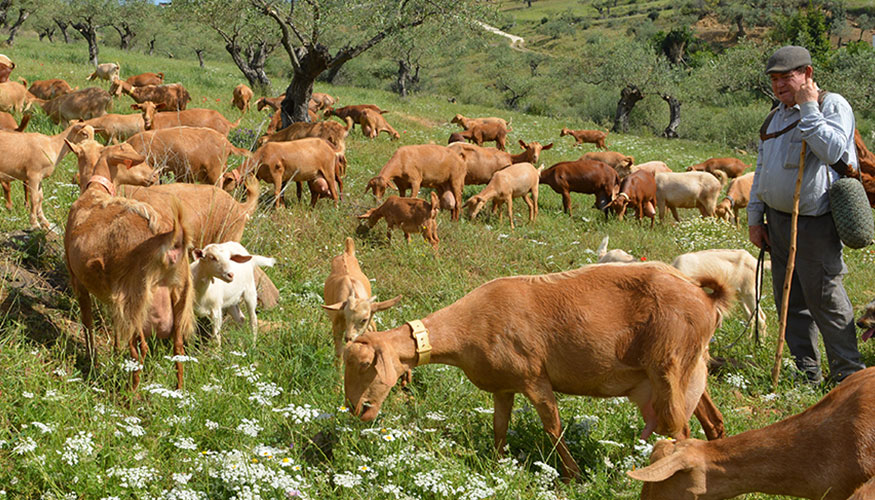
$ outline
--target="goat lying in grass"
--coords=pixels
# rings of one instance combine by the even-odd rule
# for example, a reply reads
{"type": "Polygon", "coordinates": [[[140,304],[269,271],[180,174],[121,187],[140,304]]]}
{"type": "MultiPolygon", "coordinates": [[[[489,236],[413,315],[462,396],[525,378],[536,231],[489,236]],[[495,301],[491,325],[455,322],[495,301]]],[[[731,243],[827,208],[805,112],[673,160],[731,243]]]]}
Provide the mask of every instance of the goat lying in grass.
{"type": "Polygon", "coordinates": [[[630,477],[645,482],[641,496],[642,500],[667,500],[672,499],[709,500],[726,499],[754,492],[822,500],[843,500],[854,494],[853,499],[871,499],[862,490],[872,491],[875,472],[875,450],[871,425],[875,415],[875,368],[869,368],[850,376],[816,404],[803,412],[761,429],[753,430],[720,440],[708,442],[692,439],[677,441],[660,441],[654,446],[650,466],[627,472],[630,477]]]}
{"type": "Polygon", "coordinates": [[[244,303],[249,315],[249,323],[253,336],[253,342],[257,341],[257,318],[255,309],[257,298],[255,275],[255,267],[272,267],[275,263],[275,259],[251,254],[239,243],[230,241],[224,243],[207,245],[202,249],[193,250],[194,261],[191,265],[191,274],[194,291],[194,312],[199,316],[210,317],[212,321],[212,335],[216,339],[217,345],[221,347],[221,336],[220,332],[223,321],[223,313],[226,309],[239,324],[245,320],[239,308],[240,301],[244,303]]]}
{"type": "Polygon", "coordinates": [[[406,324],[388,331],[364,333],[345,348],[345,393],[352,413],[365,421],[372,421],[402,372],[428,362],[459,366],[474,385],[493,394],[495,447],[503,450],[515,393],[523,393],[532,402],[561,459],[565,476],[579,477],[580,470],[563,441],[555,392],[600,397],[625,396],[637,404],[646,422],[642,439],[654,432],[683,439],[689,435],[688,418],[695,412],[710,439],[723,436],[722,417],[706,392],[708,343],[731,301],[732,292],[721,280],[704,278],[698,283],[662,262],[630,265],[593,265],[570,271],[540,276],[520,276],[491,280],[449,306],[424,317],[419,325],[406,324]]]}

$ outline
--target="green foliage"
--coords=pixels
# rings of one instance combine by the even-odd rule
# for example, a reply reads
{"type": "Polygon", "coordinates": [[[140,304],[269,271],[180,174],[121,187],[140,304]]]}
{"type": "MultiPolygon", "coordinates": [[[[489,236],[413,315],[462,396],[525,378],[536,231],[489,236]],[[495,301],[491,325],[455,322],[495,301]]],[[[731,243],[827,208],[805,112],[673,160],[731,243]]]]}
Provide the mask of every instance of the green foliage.
{"type": "Polygon", "coordinates": [[[819,6],[810,3],[807,7],[800,9],[794,14],[779,21],[772,33],[772,37],[775,42],[781,45],[793,44],[802,46],[808,49],[812,56],[812,60],[821,61],[825,60],[830,49],[829,40],[829,31],[827,27],[826,16],[819,6]]]}

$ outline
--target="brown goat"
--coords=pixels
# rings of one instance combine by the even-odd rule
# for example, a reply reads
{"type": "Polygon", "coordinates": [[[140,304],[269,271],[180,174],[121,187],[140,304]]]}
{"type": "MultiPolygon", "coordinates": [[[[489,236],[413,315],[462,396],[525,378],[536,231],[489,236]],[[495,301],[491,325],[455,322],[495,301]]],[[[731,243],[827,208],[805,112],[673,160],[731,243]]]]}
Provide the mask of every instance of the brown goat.
{"type": "Polygon", "coordinates": [[[369,109],[383,115],[389,111],[380,109],[377,105],[364,104],[362,105],[350,105],[339,108],[328,107],[323,113],[323,117],[327,119],[332,116],[339,117],[342,121],[346,121],[346,118],[350,118],[354,124],[361,122],[362,113],[365,109],[369,109]]]}
{"type": "Polygon", "coordinates": [[[103,89],[95,87],[80,89],[55,98],[42,104],[44,110],[54,123],[65,125],[74,120],[87,120],[105,115],[112,107],[112,96],[103,89]]]}
{"type": "Polygon", "coordinates": [[[10,114],[6,112],[0,112],[0,130],[22,132],[26,127],[31,118],[31,114],[27,113],[23,115],[20,123],[16,122],[15,118],[10,114]]]}
{"type": "Polygon", "coordinates": [[[121,114],[109,113],[98,117],[86,120],[82,123],[92,126],[95,130],[95,134],[101,137],[109,143],[115,144],[119,141],[124,141],[132,136],[145,130],[144,118],[138,114],[121,114]]]}
{"type": "Polygon", "coordinates": [[[587,160],[574,161],[557,163],[541,173],[540,182],[549,186],[562,196],[564,212],[572,216],[572,209],[570,192],[577,192],[596,195],[596,208],[604,210],[607,219],[607,206],[612,201],[619,191],[619,178],[615,170],[605,163],[587,160]]]}
{"type": "MultiPolygon", "coordinates": [[[[173,216],[169,219],[162,216],[150,205],[114,197],[111,182],[119,168],[143,162],[145,158],[130,149],[130,145],[122,144],[106,148],[94,169],[92,177],[85,190],[70,208],[64,237],[65,257],[72,287],[79,303],[89,358],[94,356],[92,296],[110,306],[114,334],[113,341],[117,350],[127,344],[132,355],[139,363],[148,350],[142,331],[138,331],[146,321],[155,290],[161,286],[169,287],[173,317],[174,354],[184,355],[183,341],[193,330],[192,290],[187,252],[191,245],[190,237],[184,224],[183,207],[177,202],[166,207],[173,216]]],[[[177,361],[177,389],[183,386],[183,369],[181,361],[177,361]]],[[[139,369],[133,373],[133,389],[137,388],[139,381],[139,369]]]]}
{"type": "MultiPolygon", "coordinates": [[[[105,146],[94,140],[86,139],[77,144],[66,141],[69,148],[77,157],[77,174],[80,193],[85,191],[96,166],[106,150],[105,146]]],[[[154,184],[158,179],[155,171],[147,163],[143,162],[126,168],[119,169],[112,179],[114,192],[117,192],[122,185],[146,186],[154,184]]],[[[126,151],[133,152],[133,148],[127,144],[126,148],[118,148],[109,151],[126,151]]]]}
{"type": "Polygon", "coordinates": [[[222,178],[229,154],[248,157],[251,153],[247,150],[241,149],[232,145],[225,136],[212,129],[199,127],[176,127],[156,130],[147,130],[130,137],[126,142],[132,145],[141,154],[147,157],[150,164],[156,167],[167,166],[179,180],[199,181],[215,185],[222,178]]]}
{"type": "Polygon", "coordinates": [[[655,225],[656,189],[655,176],[650,172],[643,170],[627,175],[621,182],[619,193],[613,200],[610,206],[618,216],[619,220],[623,219],[624,214],[629,204],[633,207],[637,220],[641,220],[643,216],[651,217],[651,228],[655,225]]]}
{"type": "Polygon", "coordinates": [[[134,87],[152,86],[163,85],[164,81],[164,73],[158,73],[146,72],[126,78],[125,82],[134,87]]]}
{"type": "Polygon", "coordinates": [[[272,134],[262,136],[257,143],[260,146],[268,142],[284,142],[309,137],[321,138],[331,143],[337,152],[341,154],[345,154],[345,140],[352,126],[352,121],[347,119],[347,127],[332,121],[324,121],[311,123],[303,122],[296,122],[272,134]]]}
{"type": "Polygon", "coordinates": [[[734,219],[735,226],[738,226],[738,214],[739,210],[746,207],[750,200],[750,191],[752,187],[754,171],[735,178],[729,185],[726,197],[717,204],[715,208],[715,213],[716,217],[726,220],[734,219]]]}
{"type": "Polygon", "coordinates": [[[27,90],[27,82],[23,80],[24,84],[13,81],[8,81],[0,84],[0,111],[20,113],[29,109],[34,102],[43,103],[44,100],[36,97],[27,90]]]}
{"type": "Polygon", "coordinates": [[[579,158],[579,160],[586,160],[599,161],[607,164],[619,172],[623,168],[630,168],[634,163],[634,157],[621,154],[621,153],[609,151],[602,151],[598,152],[590,152],[586,153],[579,158]]]}
{"type": "Polygon", "coordinates": [[[609,133],[597,130],[574,130],[566,128],[562,128],[560,132],[560,137],[571,135],[575,140],[575,146],[578,146],[585,142],[595,144],[597,148],[606,150],[606,138],[609,133]]]}
{"type": "Polygon", "coordinates": [[[507,121],[501,118],[495,117],[468,118],[460,114],[456,114],[450,122],[451,123],[459,124],[464,130],[469,130],[475,126],[488,123],[494,123],[499,124],[507,131],[512,131],[507,121]]]}
{"type": "Polygon", "coordinates": [[[868,368],[850,376],[813,406],[803,412],[761,429],[747,431],[721,440],[705,442],[694,439],[657,442],[652,452],[650,466],[627,472],[630,477],[645,482],[641,495],[642,500],[682,499],[697,500],[711,500],[726,499],[753,492],[820,500],[844,500],[850,497],[862,500],[872,498],[861,493],[861,489],[871,490],[875,473],[875,453],[873,449],[871,423],[875,415],[875,368],[868,368]],[[817,459],[811,460],[814,451],[817,459]]]}
{"type": "Polygon", "coordinates": [[[312,92],[308,107],[314,111],[318,111],[330,108],[332,106],[337,102],[336,98],[326,93],[316,92],[312,92]]]}
{"type": "Polygon", "coordinates": [[[387,226],[387,239],[391,239],[391,232],[394,227],[399,227],[403,232],[408,243],[411,239],[411,233],[420,232],[425,240],[431,245],[436,253],[438,249],[439,241],[437,230],[436,216],[440,209],[438,195],[432,190],[430,197],[430,203],[418,198],[408,198],[390,195],[380,207],[372,208],[357,218],[366,219],[368,228],[373,228],[381,218],[386,220],[387,226]]]}
{"type": "Polygon", "coordinates": [[[376,138],[380,132],[385,132],[394,139],[399,139],[400,135],[385,119],[380,113],[370,109],[364,109],[361,114],[359,122],[364,136],[370,138],[376,138]]]}
{"type": "Polygon", "coordinates": [[[40,99],[50,100],[60,96],[65,95],[77,89],[73,89],[67,82],[61,79],[50,79],[48,80],[39,80],[32,83],[28,89],[29,92],[40,99]]]}
{"type": "Polygon", "coordinates": [[[209,109],[198,108],[175,111],[158,112],[155,104],[150,101],[131,105],[132,109],[141,111],[145,130],[152,130],[183,126],[210,128],[225,136],[233,129],[239,126],[242,116],[235,122],[230,122],[220,112],[209,109]]]}
{"type": "Polygon", "coordinates": [[[234,89],[232,93],[232,105],[244,113],[249,111],[250,107],[250,102],[254,94],[252,90],[245,84],[238,84],[234,89]]]}
{"type": "Polygon", "coordinates": [[[347,347],[345,354],[345,395],[352,413],[367,422],[374,419],[401,372],[428,362],[458,366],[475,386],[494,394],[494,445],[499,452],[504,449],[515,393],[523,393],[534,406],[561,459],[565,477],[578,477],[581,471],[564,443],[555,392],[598,397],[627,397],[637,404],[645,420],[644,439],[653,432],[678,438],[688,437],[688,420],[694,411],[716,438],[722,435],[722,418],[706,392],[708,343],[731,301],[731,292],[716,278],[704,278],[696,282],[663,263],[593,265],[566,272],[537,276],[520,276],[495,279],[475,289],[456,302],[421,319],[425,331],[414,335],[410,323],[388,331],[363,334],[347,347]],[[414,341],[425,336],[428,342],[414,341]]]}
{"type": "Polygon", "coordinates": [[[149,101],[153,102],[158,110],[176,111],[185,110],[187,105],[191,100],[190,93],[179,83],[163,85],[151,85],[139,87],[135,87],[124,81],[118,80],[113,80],[113,83],[109,90],[109,95],[118,96],[124,93],[130,96],[138,103],[149,101]]]}
{"type": "Polygon", "coordinates": [[[365,192],[371,189],[377,199],[382,198],[388,186],[396,187],[403,198],[406,194],[407,188],[411,189],[411,197],[417,197],[420,187],[431,187],[442,191],[452,191],[455,202],[452,211],[452,220],[459,220],[466,169],[464,158],[458,151],[439,145],[425,144],[427,145],[412,145],[399,147],[375,178],[369,180],[365,192]]]}
{"type": "Polygon", "coordinates": [[[492,148],[487,148],[461,142],[454,142],[447,146],[450,149],[456,151],[459,155],[463,157],[466,165],[465,185],[478,185],[487,184],[495,173],[511,165],[513,162],[509,153],[492,148]]]}
{"type": "Polygon", "coordinates": [[[686,171],[705,171],[713,174],[717,170],[723,171],[729,178],[735,178],[743,174],[746,169],[751,167],[736,158],[728,157],[726,158],[712,158],[701,163],[687,167],[686,171]]]}
{"type": "Polygon", "coordinates": [[[506,137],[508,131],[505,126],[495,122],[489,122],[474,125],[470,128],[461,132],[452,133],[449,143],[456,142],[458,138],[462,138],[479,146],[482,146],[484,142],[491,141],[495,141],[497,149],[505,151],[506,137]]]}

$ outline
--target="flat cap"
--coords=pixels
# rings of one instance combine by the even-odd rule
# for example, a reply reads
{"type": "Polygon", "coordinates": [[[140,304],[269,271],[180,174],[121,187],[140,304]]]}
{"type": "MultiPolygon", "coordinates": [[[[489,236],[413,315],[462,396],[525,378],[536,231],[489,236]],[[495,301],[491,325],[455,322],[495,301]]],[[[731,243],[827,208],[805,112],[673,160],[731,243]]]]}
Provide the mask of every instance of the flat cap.
{"type": "Polygon", "coordinates": [[[808,50],[803,47],[790,45],[782,47],[775,51],[768,60],[766,67],[766,73],[781,73],[788,72],[801,67],[807,66],[812,64],[811,56],[808,50]]]}

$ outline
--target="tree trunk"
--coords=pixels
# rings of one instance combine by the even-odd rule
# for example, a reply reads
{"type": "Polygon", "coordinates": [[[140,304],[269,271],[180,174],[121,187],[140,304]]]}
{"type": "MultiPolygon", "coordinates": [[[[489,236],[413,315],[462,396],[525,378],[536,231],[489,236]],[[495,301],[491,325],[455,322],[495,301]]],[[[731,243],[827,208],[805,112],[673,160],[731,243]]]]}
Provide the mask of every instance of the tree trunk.
{"type": "Polygon", "coordinates": [[[5,27],[7,26],[7,14],[13,0],[0,0],[0,26],[5,27]]]}
{"type": "Polygon", "coordinates": [[[328,70],[324,77],[319,78],[320,81],[322,81],[333,84],[336,77],[343,66],[344,62],[331,67],[328,70]]]}
{"type": "Polygon", "coordinates": [[[53,20],[60,30],[64,39],[65,44],[69,44],[69,37],[67,31],[68,23],[62,20],[57,19],[53,19],[53,20]]]}
{"type": "Polygon", "coordinates": [[[85,38],[88,43],[89,60],[94,66],[98,65],[99,48],[97,42],[97,29],[98,27],[91,24],[77,23],[71,23],[71,26],[75,29],[85,38]]]}
{"type": "Polygon", "coordinates": [[[401,97],[407,97],[408,93],[407,83],[410,79],[410,65],[404,60],[398,60],[399,66],[398,73],[396,81],[396,89],[401,97]]]}
{"type": "Polygon", "coordinates": [[[148,55],[152,56],[154,52],[155,46],[155,44],[157,40],[157,35],[153,35],[153,36],[148,43],[149,50],[148,51],[148,55]]]}
{"type": "Polygon", "coordinates": [[[300,65],[294,68],[293,78],[287,89],[281,107],[282,127],[284,128],[295,122],[309,122],[308,109],[314,83],[317,77],[324,71],[329,68],[330,57],[327,47],[317,43],[315,46],[295,48],[300,65]]]}
{"type": "Polygon", "coordinates": [[[737,25],[738,30],[736,36],[736,40],[738,40],[745,36],[745,32],[743,22],[743,17],[740,13],[736,18],[735,20],[737,25]]]}
{"type": "Polygon", "coordinates": [[[196,54],[198,59],[200,69],[205,67],[203,55],[205,50],[203,49],[195,49],[196,54]]]}
{"type": "Polygon", "coordinates": [[[662,135],[667,138],[677,138],[678,136],[677,129],[680,122],[680,112],[681,102],[671,95],[661,95],[662,99],[668,103],[670,111],[670,120],[669,124],[664,131],[662,135]]]}
{"type": "Polygon", "coordinates": [[[628,116],[638,101],[642,100],[644,96],[638,87],[629,83],[621,92],[621,98],[618,103],[613,127],[611,131],[625,133],[628,129],[628,116]]]}
{"type": "Polygon", "coordinates": [[[121,23],[121,26],[111,26],[118,32],[120,39],[120,49],[125,50],[130,50],[131,46],[131,42],[135,35],[132,31],[130,26],[126,23],[121,23]]]}
{"type": "Polygon", "coordinates": [[[11,47],[14,43],[14,39],[17,33],[21,26],[26,20],[29,16],[31,12],[23,8],[19,8],[19,17],[10,29],[10,34],[7,40],[6,44],[11,47]]]}
{"type": "Polygon", "coordinates": [[[270,53],[265,42],[261,42],[258,46],[254,48],[250,46],[244,50],[235,40],[228,40],[225,47],[227,52],[231,55],[232,59],[252,87],[256,87],[262,91],[270,87],[270,81],[264,70],[267,55],[270,53]]]}
{"type": "Polygon", "coordinates": [[[48,38],[49,42],[53,44],[53,36],[55,31],[55,27],[44,27],[38,30],[38,36],[41,42],[44,38],[48,38]]]}

